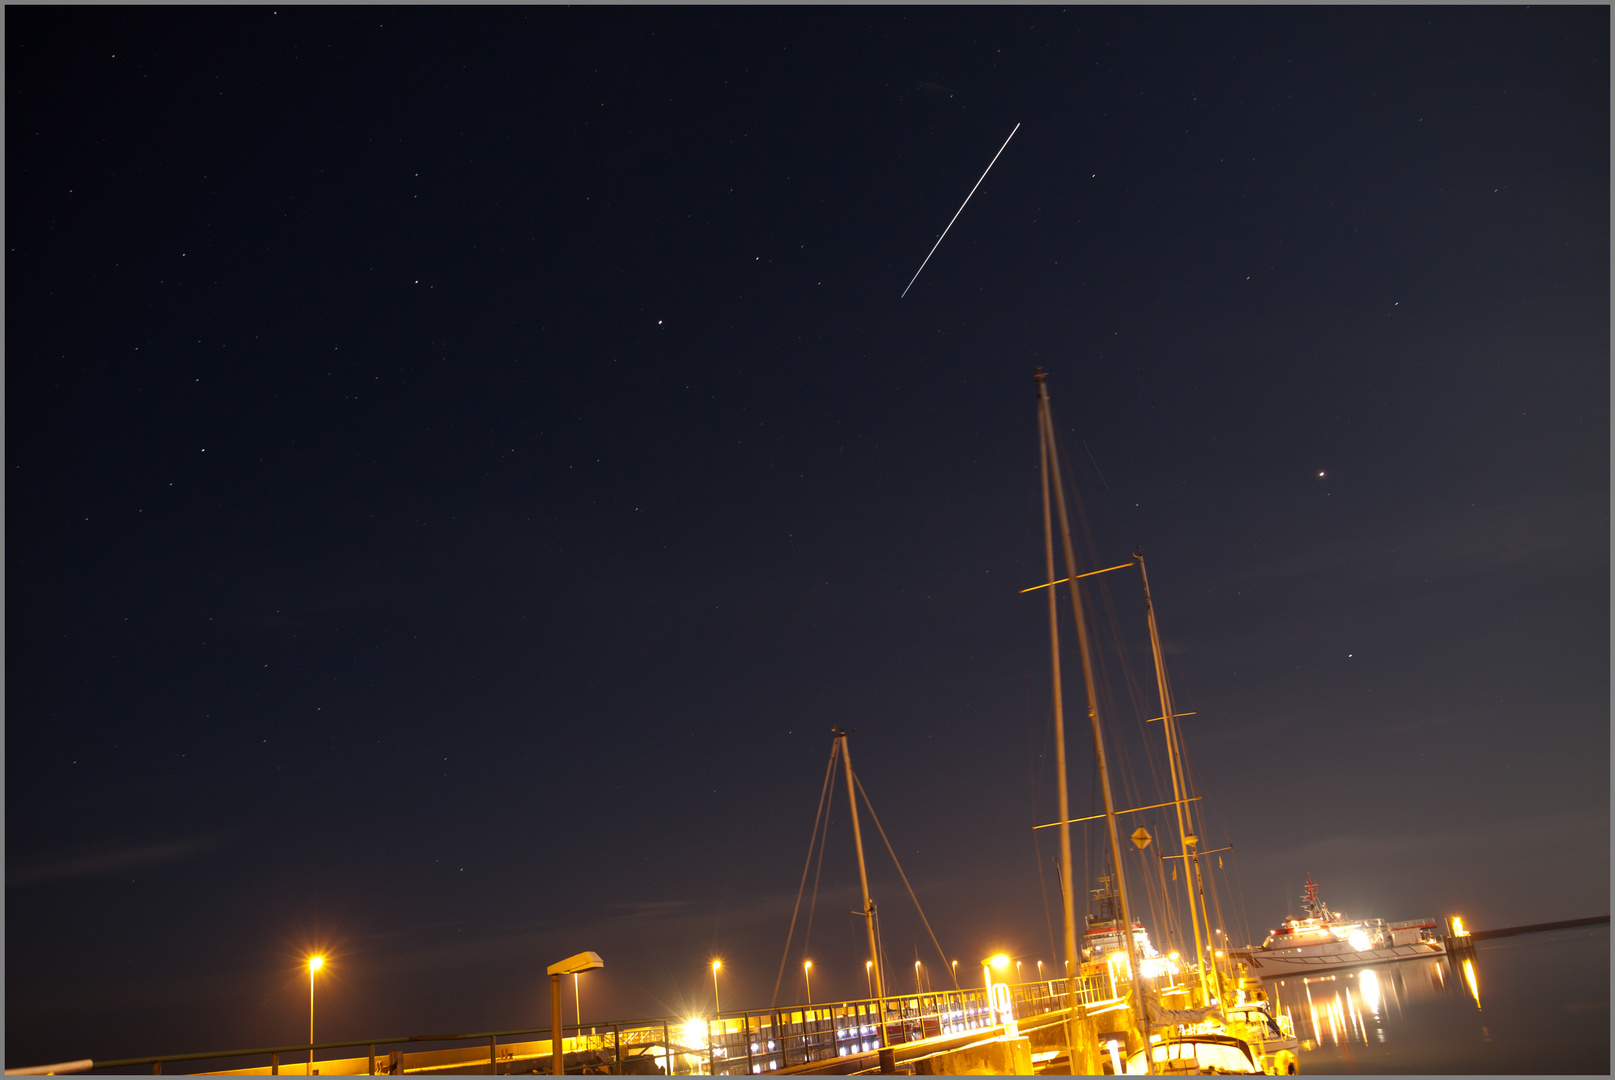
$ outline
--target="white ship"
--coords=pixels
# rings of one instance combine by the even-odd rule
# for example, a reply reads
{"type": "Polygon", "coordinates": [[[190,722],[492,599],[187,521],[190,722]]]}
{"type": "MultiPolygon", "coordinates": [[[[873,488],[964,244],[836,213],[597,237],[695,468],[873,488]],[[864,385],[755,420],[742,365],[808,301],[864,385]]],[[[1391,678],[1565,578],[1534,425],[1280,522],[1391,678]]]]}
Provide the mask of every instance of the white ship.
{"type": "Polygon", "coordinates": [[[1438,934],[1439,925],[1435,919],[1419,919],[1387,924],[1383,919],[1352,920],[1342,913],[1331,911],[1318,896],[1318,885],[1309,878],[1302,899],[1307,918],[1286,920],[1269,934],[1261,946],[1233,953],[1234,958],[1244,962],[1252,975],[1267,979],[1319,971],[1445,955],[1445,944],[1438,934]]]}

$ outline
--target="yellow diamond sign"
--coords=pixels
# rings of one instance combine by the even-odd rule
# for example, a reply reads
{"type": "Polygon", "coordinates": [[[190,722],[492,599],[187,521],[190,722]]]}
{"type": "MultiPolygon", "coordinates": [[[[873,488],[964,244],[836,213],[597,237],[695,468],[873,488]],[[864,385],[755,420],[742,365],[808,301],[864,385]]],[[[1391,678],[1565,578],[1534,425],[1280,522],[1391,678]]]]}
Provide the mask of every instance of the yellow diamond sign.
{"type": "Polygon", "coordinates": [[[1141,826],[1131,834],[1131,841],[1141,850],[1145,849],[1152,840],[1152,836],[1145,828],[1141,826]]]}

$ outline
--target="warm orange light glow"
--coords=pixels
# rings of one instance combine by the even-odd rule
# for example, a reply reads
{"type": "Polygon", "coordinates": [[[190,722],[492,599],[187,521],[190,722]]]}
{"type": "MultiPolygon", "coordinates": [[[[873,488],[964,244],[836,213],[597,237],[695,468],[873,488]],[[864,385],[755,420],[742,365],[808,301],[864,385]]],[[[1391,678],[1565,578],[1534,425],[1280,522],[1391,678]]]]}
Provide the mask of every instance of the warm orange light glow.
{"type": "Polygon", "coordinates": [[[711,964],[712,971],[716,972],[721,968],[722,964],[721,960],[714,959],[711,964]]]}
{"type": "Polygon", "coordinates": [[[1463,971],[1471,993],[1478,1007],[1480,1006],[1477,981],[1472,959],[1465,959],[1463,965],[1463,971]]]}
{"type": "Polygon", "coordinates": [[[804,961],[804,969],[811,969],[813,965],[811,961],[804,961]]]}
{"type": "Polygon", "coordinates": [[[1008,967],[1010,959],[1006,954],[1000,953],[991,957],[989,961],[992,967],[1002,970],[1008,967]]]}
{"type": "Polygon", "coordinates": [[[1454,936],[1467,936],[1468,932],[1465,928],[1461,917],[1453,916],[1452,923],[1454,936]]]}
{"type": "Polygon", "coordinates": [[[308,964],[311,972],[322,970],[325,960],[324,956],[317,955],[309,958],[308,964]]]}

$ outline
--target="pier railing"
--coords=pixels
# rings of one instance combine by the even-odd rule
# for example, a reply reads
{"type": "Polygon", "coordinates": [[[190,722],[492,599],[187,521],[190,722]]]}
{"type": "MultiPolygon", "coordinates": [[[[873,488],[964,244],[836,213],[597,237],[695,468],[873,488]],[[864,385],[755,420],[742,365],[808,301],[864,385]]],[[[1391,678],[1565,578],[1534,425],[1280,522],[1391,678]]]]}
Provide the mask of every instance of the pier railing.
{"type": "MultiPolygon", "coordinates": [[[[917,992],[876,999],[738,1012],[710,1019],[706,1060],[688,1054],[676,1066],[676,1073],[759,1074],[841,1057],[850,1057],[880,1049],[944,1035],[964,1033],[996,1026],[984,989],[917,992]],[[884,1042],[881,1034],[884,1003],[884,1042]]],[[[1063,979],[1008,984],[1016,1019],[1049,1013],[1065,1007],[1067,994],[1063,979]]],[[[1115,999],[1116,993],[1107,977],[1084,976],[1078,979],[1078,1004],[1092,1005],[1115,999]]]]}
{"type": "MultiPolygon", "coordinates": [[[[648,1019],[562,1027],[563,1049],[567,1071],[615,1074],[713,1075],[761,1074],[941,1036],[996,1027],[983,988],[909,993],[884,998],[730,1012],[711,1017],[648,1019]]],[[[184,1070],[223,1075],[386,1075],[476,1071],[491,1074],[548,1071],[553,1054],[548,1027],[491,1032],[387,1037],[230,1050],[67,1062],[4,1070],[7,1075],[25,1074],[184,1070]],[[350,1055],[313,1058],[316,1052],[344,1051],[350,1055]]],[[[1067,1005],[1063,979],[1008,984],[1016,1020],[1052,1012],[1067,1005]]],[[[1104,977],[1079,977],[1076,1000],[1082,1005],[1105,1004],[1128,990],[1104,977]]]]}

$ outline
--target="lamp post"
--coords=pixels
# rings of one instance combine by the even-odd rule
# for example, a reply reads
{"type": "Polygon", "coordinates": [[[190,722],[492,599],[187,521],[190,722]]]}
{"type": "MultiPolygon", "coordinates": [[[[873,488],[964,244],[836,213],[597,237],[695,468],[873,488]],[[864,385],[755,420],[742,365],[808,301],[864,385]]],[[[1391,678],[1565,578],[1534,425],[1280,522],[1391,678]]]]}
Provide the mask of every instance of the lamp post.
{"type": "Polygon", "coordinates": [[[869,998],[873,1000],[874,994],[872,984],[872,966],[873,962],[870,960],[866,960],[866,982],[868,985],[869,998]]]}
{"type": "Polygon", "coordinates": [[[579,980],[580,976],[580,972],[573,972],[575,1000],[575,1023],[578,1023],[581,1032],[581,1002],[579,980]]]}
{"type": "Polygon", "coordinates": [[[722,965],[721,960],[714,959],[711,963],[711,969],[714,987],[715,1003],[715,1012],[721,1015],[721,1002],[719,998],[718,973],[722,965]]]}
{"type": "Polygon", "coordinates": [[[309,958],[308,963],[310,978],[309,1019],[309,1030],[310,1046],[308,1059],[307,1074],[312,1075],[314,1031],[314,975],[324,967],[324,956],[316,955],[309,958]]]}
{"type": "Polygon", "coordinates": [[[558,1077],[564,1075],[564,1043],[562,1017],[562,996],[561,980],[563,976],[603,967],[603,961],[597,953],[586,951],[549,966],[547,970],[550,980],[552,1075],[558,1077]]]}
{"type": "Polygon", "coordinates": [[[807,1003],[810,1007],[812,1003],[811,994],[811,974],[812,962],[809,960],[804,961],[804,976],[806,981],[807,995],[807,1003]]]}
{"type": "Polygon", "coordinates": [[[982,961],[984,976],[984,987],[986,992],[988,1012],[988,1024],[992,1023],[995,1010],[993,999],[993,989],[992,970],[997,969],[1001,971],[1007,970],[1010,961],[1007,955],[1000,953],[982,961]]]}

